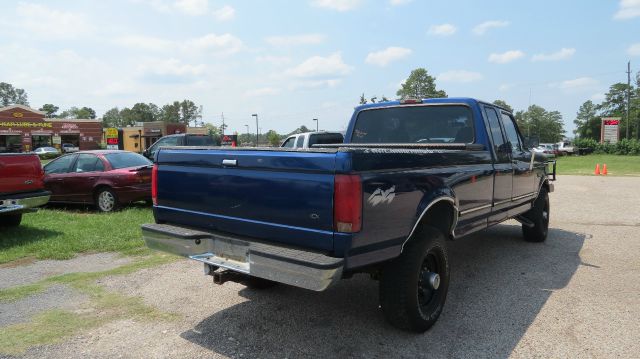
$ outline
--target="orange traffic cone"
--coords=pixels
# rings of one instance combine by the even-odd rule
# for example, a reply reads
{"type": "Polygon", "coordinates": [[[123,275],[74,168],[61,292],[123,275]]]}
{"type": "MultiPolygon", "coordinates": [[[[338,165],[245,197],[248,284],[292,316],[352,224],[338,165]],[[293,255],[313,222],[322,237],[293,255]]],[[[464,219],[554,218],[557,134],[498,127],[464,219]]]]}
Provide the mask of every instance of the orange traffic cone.
{"type": "Polygon", "coordinates": [[[602,175],[607,175],[608,171],[607,173],[607,168],[606,164],[607,163],[603,164],[602,175]]]}
{"type": "Polygon", "coordinates": [[[599,163],[597,163],[595,168],[594,175],[600,175],[600,167],[599,163]]]}

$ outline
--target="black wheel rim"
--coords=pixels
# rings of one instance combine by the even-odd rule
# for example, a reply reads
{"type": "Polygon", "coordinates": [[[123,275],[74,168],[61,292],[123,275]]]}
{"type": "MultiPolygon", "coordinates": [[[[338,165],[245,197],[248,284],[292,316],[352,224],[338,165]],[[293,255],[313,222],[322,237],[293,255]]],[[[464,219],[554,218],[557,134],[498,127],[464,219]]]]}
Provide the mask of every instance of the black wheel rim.
{"type": "Polygon", "coordinates": [[[418,286],[417,290],[418,304],[422,316],[428,318],[437,306],[440,300],[439,299],[443,290],[442,285],[442,280],[446,270],[443,267],[443,262],[438,251],[435,248],[427,253],[422,263],[418,276],[418,286]],[[434,289],[434,273],[438,279],[434,289]]]}

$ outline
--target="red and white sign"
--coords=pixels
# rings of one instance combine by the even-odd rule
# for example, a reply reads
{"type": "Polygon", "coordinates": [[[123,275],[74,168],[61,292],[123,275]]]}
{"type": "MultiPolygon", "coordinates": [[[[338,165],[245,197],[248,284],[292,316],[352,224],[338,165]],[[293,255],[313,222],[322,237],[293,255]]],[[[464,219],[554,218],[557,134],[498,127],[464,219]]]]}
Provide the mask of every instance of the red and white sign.
{"type": "Polygon", "coordinates": [[[621,118],[617,117],[618,118],[602,118],[601,135],[601,143],[609,143],[614,144],[618,142],[619,138],[619,126],[621,118]]]}

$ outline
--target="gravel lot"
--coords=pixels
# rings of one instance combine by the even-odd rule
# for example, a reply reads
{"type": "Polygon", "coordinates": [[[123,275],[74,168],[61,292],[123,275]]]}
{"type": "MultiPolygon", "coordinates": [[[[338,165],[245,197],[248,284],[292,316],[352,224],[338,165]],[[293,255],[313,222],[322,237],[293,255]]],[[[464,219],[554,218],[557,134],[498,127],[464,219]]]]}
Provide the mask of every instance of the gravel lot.
{"type": "MultiPolygon", "coordinates": [[[[640,217],[640,178],[563,176],[556,183],[556,191],[551,194],[551,227],[548,240],[541,245],[522,241],[518,223],[509,222],[472,236],[449,243],[452,277],[447,303],[438,323],[427,333],[417,335],[399,331],[386,324],[378,307],[377,283],[364,276],[355,276],[322,293],[281,286],[262,291],[248,289],[238,284],[213,285],[210,277],[203,275],[201,265],[185,260],[123,276],[103,278],[98,283],[110,291],[143,298],[145,303],[166,312],[176,313],[178,319],[152,322],[129,319],[114,321],[74,336],[62,343],[31,348],[24,357],[76,358],[151,357],[232,357],[236,358],[351,357],[383,358],[394,357],[526,357],[637,357],[640,352],[640,217]]],[[[62,308],[84,299],[80,296],[69,301],[70,291],[55,287],[47,292],[0,307],[0,326],[28,318],[12,312],[30,309],[30,315],[48,308],[28,303],[53,302],[58,292],[62,308]]],[[[0,278],[20,276],[20,268],[27,273],[38,272],[41,261],[22,267],[0,268],[0,278]]]]}

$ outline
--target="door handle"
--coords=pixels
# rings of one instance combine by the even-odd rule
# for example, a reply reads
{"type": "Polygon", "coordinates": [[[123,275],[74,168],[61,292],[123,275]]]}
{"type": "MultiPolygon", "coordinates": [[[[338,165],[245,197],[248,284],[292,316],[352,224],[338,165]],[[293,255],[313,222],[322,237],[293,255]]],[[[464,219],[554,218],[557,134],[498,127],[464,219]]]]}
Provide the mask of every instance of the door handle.
{"type": "Polygon", "coordinates": [[[222,164],[224,166],[237,166],[237,160],[233,159],[223,159],[222,164]]]}
{"type": "Polygon", "coordinates": [[[87,178],[90,180],[93,180],[97,177],[92,176],[87,178]]]}

